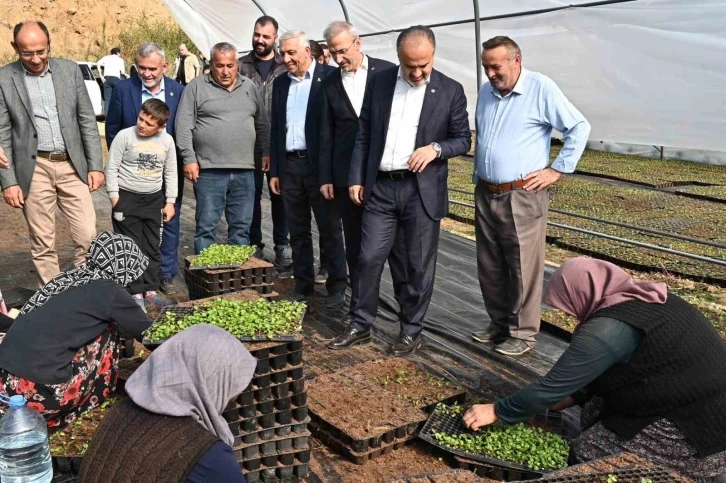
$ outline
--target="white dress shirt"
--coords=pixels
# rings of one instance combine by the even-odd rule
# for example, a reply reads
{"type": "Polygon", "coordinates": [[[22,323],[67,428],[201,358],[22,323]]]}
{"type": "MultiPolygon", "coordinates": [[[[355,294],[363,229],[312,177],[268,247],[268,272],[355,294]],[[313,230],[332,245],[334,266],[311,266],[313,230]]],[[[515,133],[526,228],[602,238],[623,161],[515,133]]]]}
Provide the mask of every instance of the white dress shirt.
{"type": "Polygon", "coordinates": [[[366,87],[368,72],[368,57],[364,54],[363,57],[362,64],[355,73],[349,72],[341,71],[343,85],[349,99],[357,115],[360,116],[363,101],[366,87]]]}
{"type": "Polygon", "coordinates": [[[113,54],[105,56],[99,60],[97,64],[99,68],[103,67],[103,76],[105,77],[110,76],[115,77],[122,78],[122,74],[125,74],[125,63],[123,58],[118,55],[113,54]]]}
{"type": "Polygon", "coordinates": [[[286,151],[303,150],[307,149],[305,132],[306,114],[310,91],[311,89],[316,62],[312,61],[307,71],[301,80],[296,76],[288,72],[291,82],[288,94],[286,108],[286,151]]]}
{"type": "Polygon", "coordinates": [[[411,84],[403,75],[400,66],[393,97],[385,146],[379,170],[384,171],[390,171],[408,169],[408,162],[415,149],[415,145],[418,129],[420,116],[424,100],[426,89],[430,79],[426,79],[425,83],[417,86],[411,84]]]}
{"type": "Polygon", "coordinates": [[[165,87],[165,81],[163,76],[162,78],[159,87],[158,93],[154,94],[142,83],[141,96],[142,104],[148,100],[154,98],[166,102],[165,87]]]}

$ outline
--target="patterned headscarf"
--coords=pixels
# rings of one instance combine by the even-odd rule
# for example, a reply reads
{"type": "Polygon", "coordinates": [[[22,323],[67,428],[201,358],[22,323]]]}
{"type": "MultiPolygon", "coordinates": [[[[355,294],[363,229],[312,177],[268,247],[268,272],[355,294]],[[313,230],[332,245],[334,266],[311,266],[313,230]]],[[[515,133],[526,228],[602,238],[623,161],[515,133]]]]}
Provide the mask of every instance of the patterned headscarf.
{"type": "Polygon", "coordinates": [[[26,314],[46,303],[50,298],[63,292],[72,287],[82,286],[96,280],[110,280],[125,286],[141,277],[149,262],[148,257],[144,255],[132,239],[123,235],[104,231],[93,240],[86,255],[86,265],[60,273],[35,293],[22,308],[21,314],[26,314]]]}
{"type": "Polygon", "coordinates": [[[173,336],[152,353],[149,357],[132,375],[126,383],[125,390],[134,403],[152,413],[177,417],[190,417],[231,447],[234,443],[234,438],[227,422],[221,415],[230,400],[240,394],[251,382],[257,362],[241,342],[224,329],[206,324],[201,324],[189,328],[173,336]]]}

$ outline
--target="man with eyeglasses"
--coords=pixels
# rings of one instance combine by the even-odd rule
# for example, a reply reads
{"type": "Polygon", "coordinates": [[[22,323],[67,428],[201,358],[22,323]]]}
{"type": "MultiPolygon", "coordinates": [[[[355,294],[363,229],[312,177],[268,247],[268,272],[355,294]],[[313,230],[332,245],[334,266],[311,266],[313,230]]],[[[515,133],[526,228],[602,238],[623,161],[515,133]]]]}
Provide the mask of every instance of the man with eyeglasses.
{"type": "Polygon", "coordinates": [[[22,209],[28,223],[33,261],[40,280],[44,285],[60,273],[55,240],[56,205],[60,207],[70,224],[75,247],[75,265],[84,265],[87,250],[96,234],[96,216],[90,194],[104,184],[102,153],[99,134],[93,107],[85,87],[81,71],[76,63],[50,56],[50,37],[47,27],[40,21],[27,21],[14,26],[12,45],[20,59],[0,69],[0,144],[7,160],[0,172],[0,183],[5,201],[11,206],[22,209]]]}
{"type": "MultiPolygon", "coordinates": [[[[334,201],[331,207],[332,215],[337,219],[341,219],[344,230],[346,256],[351,282],[351,305],[355,305],[358,292],[357,260],[360,250],[363,209],[352,201],[348,193],[348,180],[351,158],[358,130],[358,120],[367,83],[373,74],[394,67],[393,63],[365,55],[362,51],[362,41],[353,25],[344,21],[334,21],[325,29],[324,36],[329,47],[331,56],[339,66],[336,72],[326,78],[321,87],[321,101],[322,105],[318,178],[321,192],[325,199],[334,201]]],[[[402,235],[399,229],[389,265],[392,275],[395,296],[398,301],[401,290],[405,288],[405,272],[397,268],[405,265],[405,248],[402,244],[402,235]]]]}

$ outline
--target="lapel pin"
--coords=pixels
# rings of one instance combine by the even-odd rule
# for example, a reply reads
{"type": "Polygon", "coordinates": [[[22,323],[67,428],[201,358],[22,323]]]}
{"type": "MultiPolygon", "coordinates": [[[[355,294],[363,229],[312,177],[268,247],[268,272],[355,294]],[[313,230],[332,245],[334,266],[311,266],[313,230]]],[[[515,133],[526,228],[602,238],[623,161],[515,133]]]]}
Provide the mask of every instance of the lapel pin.
{"type": "Polygon", "coordinates": [[[321,78],[319,76],[317,79],[318,82],[321,82],[321,78]]]}
{"type": "Polygon", "coordinates": [[[172,91],[170,94],[170,96],[173,96],[174,95],[172,91]]]}
{"type": "Polygon", "coordinates": [[[431,93],[435,93],[436,91],[436,90],[432,88],[431,91],[431,93]]]}

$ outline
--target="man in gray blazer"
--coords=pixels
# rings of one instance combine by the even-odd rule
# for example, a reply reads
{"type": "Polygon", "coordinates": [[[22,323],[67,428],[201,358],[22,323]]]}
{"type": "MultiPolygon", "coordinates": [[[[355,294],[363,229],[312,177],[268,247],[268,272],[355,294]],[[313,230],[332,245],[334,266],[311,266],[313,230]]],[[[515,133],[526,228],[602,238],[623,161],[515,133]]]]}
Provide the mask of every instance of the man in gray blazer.
{"type": "Polygon", "coordinates": [[[11,206],[22,209],[28,223],[33,261],[41,282],[46,283],[60,272],[55,244],[55,225],[56,205],[60,207],[70,223],[75,246],[75,262],[77,266],[84,264],[86,251],[96,234],[95,215],[90,193],[104,184],[102,153],[94,111],[77,63],[50,57],[50,37],[46,26],[41,22],[30,21],[18,24],[14,27],[12,44],[20,59],[0,69],[0,145],[7,160],[7,169],[0,169],[0,183],[5,201],[11,206]]]}

